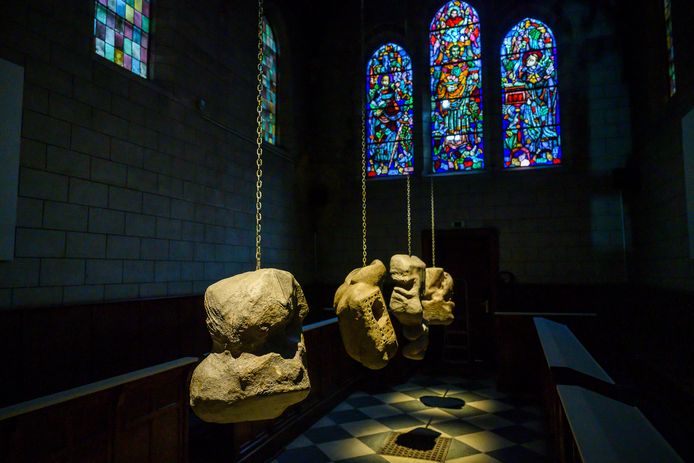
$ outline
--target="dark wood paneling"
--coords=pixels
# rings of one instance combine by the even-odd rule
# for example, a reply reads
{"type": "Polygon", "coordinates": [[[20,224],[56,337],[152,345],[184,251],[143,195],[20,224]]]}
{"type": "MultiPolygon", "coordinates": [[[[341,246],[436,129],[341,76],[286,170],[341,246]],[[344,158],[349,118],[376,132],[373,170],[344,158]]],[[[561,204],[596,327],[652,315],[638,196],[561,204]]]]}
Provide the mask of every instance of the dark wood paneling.
{"type": "Polygon", "coordinates": [[[205,315],[202,296],[133,301],[66,307],[54,307],[0,311],[0,357],[4,370],[0,377],[0,407],[61,391],[84,384],[189,355],[199,356],[209,350],[210,339],[205,326],[205,315]]]}
{"type": "Polygon", "coordinates": [[[59,462],[109,463],[113,462],[142,463],[166,462],[171,463],[182,463],[187,461],[188,390],[190,374],[195,363],[188,362],[162,372],[154,372],[144,377],[104,387],[96,387],[90,392],[75,392],[74,396],[63,402],[24,412],[0,422],[0,461],[10,463],[59,462]]]}

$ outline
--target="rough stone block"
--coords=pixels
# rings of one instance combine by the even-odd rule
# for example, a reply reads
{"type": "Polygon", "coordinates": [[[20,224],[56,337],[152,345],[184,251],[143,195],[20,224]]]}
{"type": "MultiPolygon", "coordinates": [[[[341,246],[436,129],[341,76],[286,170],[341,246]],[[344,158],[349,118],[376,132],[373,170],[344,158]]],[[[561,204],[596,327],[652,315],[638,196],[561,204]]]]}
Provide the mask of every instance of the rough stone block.
{"type": "Polygon", "coordinates": [[[453,280],[451,276],[441,268],[431,267],[426,269],[426,282],[424,295],[422,298],[423,316],[425,321],[428,325],[450,325],[454,320],[454,313],[455,303],[451,300],[453,292],[453,280]]]}
{"type": "Polygon", "coordinates": [[[205,307],[207,315],[207,325],[213,341],[212,353],[193,371],[190,389],[190,404],[196,414],[206,422],[227,423],[271,419],[280,416],[287,407],[306,398],[310,390],[309,374],[306,368],[302,321],[308,313],[308,306],[299,285],[290,273],[274,269],[263,269],[238,275],[220,281],[210,286],[205,294],[205,307]]]}
{"type": "Polygon", "coordinates": [[[381,283],[386,271],[384,264],[379,260],[375,260],[368,266],[353,270],[346,278],[344,283],[337,289],[334,300],[334,304],[339,322],[339,327],[343,343],[348,354],[358,362],[371,369],[384,368],[397,351],[398,345],[397,340],[380,287],[381,283]]]}
{"type": "Polygon", "coordinates": [[[425,263],[415,256],[410,256],[402,254],[392,256],[390,263],[390,273],[395,285],[390,302],[390,309],[394,316],[404,325],[418,325],[422,323],[423,317],[423,312],[420,298],[423,294],[425,289],[426,267],[425,263]]]}

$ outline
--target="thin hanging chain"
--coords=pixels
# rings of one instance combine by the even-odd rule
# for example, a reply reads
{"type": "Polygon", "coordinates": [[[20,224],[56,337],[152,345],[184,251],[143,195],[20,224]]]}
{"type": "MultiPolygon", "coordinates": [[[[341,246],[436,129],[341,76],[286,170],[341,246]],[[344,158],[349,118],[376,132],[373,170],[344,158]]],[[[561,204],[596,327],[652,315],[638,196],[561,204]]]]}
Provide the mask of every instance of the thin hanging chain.
{"type": "Polygon", "coordinates": [[[366,163],[365,120],[365,113],[364,106],[362,103],[361,118],[361,164],[362,212],[362,261],[364,268],[367,264],[367,229],[366,214],[367,210],[366,189],[366,163]]]}
{"type": "MultiPolygon", "coordinates": [[[[361,170],[362,218],[362,264],[365,268],[367,264],[367,225],[366,216],[367,208],[366,185],[366,143],[365,120],[365,92],[362,92],[361,101],[361,170]]],[[[360,63],[364,64],[364,0],[361,0],[360,5],[360,63]]]]}
{"type": "Polygon", "coordinates": [[[435,212],[434,189],[434,179],[431,175],[431,196],[430,200],[431,204],[431,226],[432,234],[431,238],[432,246],[432,267],[436,266],[435,260],[436,256],[435,249],[435,212]]]}
{"type": "Polygon", "coordinates": [[[411,234],[411,196],[410,177],[411,176],[407,175],[406,180],[406,185],[407,191],[406,195],[407,199],[407,231],[408,251],[408,255],[412,257],[411,234]]]}
{"type": "Polygon", "coordinates": [[[256,185],[256,234],[255,238],[256,244],[256,270],[261,269],[261,224],[262,216],[261,212],[262,206],[262,176],[263,130],[262,118],[263,88],[263,22],[263,0],[258,0],[258,38],[257,91],[257,123],[256,132],[257,136],[256,140],[257,144],[256,176],[257,180],[256,185]]]}

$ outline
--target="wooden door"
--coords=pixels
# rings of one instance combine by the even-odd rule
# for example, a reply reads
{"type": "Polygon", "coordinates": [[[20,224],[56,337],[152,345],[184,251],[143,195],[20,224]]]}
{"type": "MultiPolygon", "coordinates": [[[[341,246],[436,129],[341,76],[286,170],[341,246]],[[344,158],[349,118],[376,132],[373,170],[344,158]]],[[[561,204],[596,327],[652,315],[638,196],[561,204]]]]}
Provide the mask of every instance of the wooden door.
{"type": "MultiPolygon", "coordinates": [[[[465,289],[467,285],[467,302],[469,310],[469,324],[468,329],[471,339],[472,358],[489,361],[494,359],[493,327],[493,316],[496,306],[496,279],[499,269],[499,250],[497,230],[490,228],[480,228],[478,229],[453,229],[436,231],[436,266],[444,268],[454,279],[454,300],[456,304],[456,324],[464,315],[465,299],[465,289]]],[[[422,258],[431,267],[431,230],[424,230],[422,234],[422,258]]]]}

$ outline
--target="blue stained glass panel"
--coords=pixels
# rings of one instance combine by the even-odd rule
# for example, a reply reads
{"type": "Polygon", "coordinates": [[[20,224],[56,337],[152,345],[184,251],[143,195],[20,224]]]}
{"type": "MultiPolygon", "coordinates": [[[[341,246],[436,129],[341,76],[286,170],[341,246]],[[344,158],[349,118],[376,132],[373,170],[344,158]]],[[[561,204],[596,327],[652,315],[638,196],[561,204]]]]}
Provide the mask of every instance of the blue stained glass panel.
{"type": "Polygon", "coordinates": [[[668,68],[669,90],[669,95],[672,97],[676,92],[676,73],[675,69],[674,46],[672,27],[672,9],[671,0],[664,0],[664,8],[666,31],[666,43],[668,54],[668,58],[669,64],[668,68]]]}
{"type": "Polygon", "coordinates": [[[481,41],[479,19],[475,10],[468,3],[458,0],[448,2],[439,9],[431,22],[429,38],[430,68],[432,163],[432,172],[437,173],[477,170],[484,169],[482,83],[481,60],[481,41]]]}
{"type": "Polygon", "coordinates": [[[262,122],[263,138],[265,142],[275,144],[277,135],[276,120],[277,76],[277,61],[279,53],[278,47],[272,30],[266,18],[263,18],[263,28],[262,32],[263,44],[263,57],[262,66],[263,70],[262,83],[262,122]]]}
{"type": "Polygon", "coordinates": [[[412,65],[410,57],[402,47],[393,43],[387,43],[378,48],[371,57],[367,65],[366,90],[366,172],[368,177],[411,175],[414,171],[412,136],[413,116],[412,65]]]}
{"type": "Polygon", "coordinates": [[[503,168],[512,168],[557,165],[561,163],[562,155],[560,140],[560,125],[557,79],[557,62],[554,36],[549,28],[543,23],[535,19],[526,18],[511,29],[502,42],[501,59],[502,121],[504,156],[503,168]]]}

